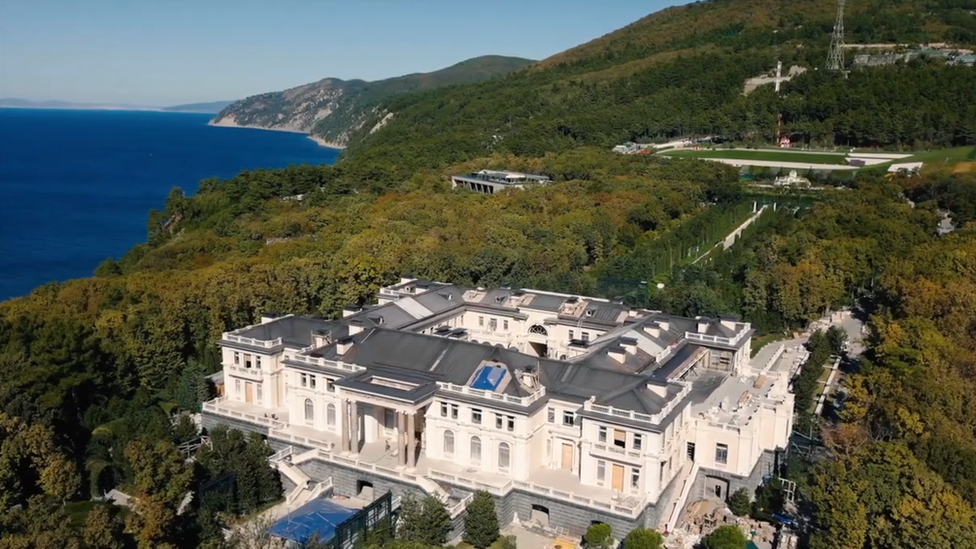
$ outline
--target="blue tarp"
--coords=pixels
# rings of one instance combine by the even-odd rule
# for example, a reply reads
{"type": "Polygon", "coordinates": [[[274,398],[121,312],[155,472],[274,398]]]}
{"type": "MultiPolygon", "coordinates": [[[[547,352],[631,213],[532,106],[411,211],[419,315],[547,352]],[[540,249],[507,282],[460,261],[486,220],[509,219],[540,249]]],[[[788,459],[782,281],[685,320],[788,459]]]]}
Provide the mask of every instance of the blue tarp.
{"type": "Polygon", "coordinates": [[[355,510],[344,507],[330,500],[324,499],[317,499],[303,505],[273,525],[270,530],[271,535],[301,543],[306,543],[316,534],[318,534],[318,540],[324,543],[329,541],[334,537],[336,529],[340,524],[355,514],[355,510]]]}

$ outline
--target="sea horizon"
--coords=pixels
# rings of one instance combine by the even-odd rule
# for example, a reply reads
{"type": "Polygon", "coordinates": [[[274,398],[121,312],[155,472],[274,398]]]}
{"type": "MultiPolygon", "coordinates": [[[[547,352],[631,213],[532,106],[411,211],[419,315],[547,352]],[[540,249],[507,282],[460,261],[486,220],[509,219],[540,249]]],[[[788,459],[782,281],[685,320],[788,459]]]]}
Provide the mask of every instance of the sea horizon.
{"type": "Polygon", "coordinates": [[[212,113],[127,109],[2,107],[0,111],[0,301],[25,295],[45,283],[89,277],[102,260],[121,257],[133,246],[146,240],[149,209],[164,209],[166,197],[174,186],[194,194],[201,180],[211,177],[228,178],[247,170],[283,168],[295,164],[333,164],[341,151],[319,145],[304,134],[272,131],[246,132],[209,124],[212,113]]]}

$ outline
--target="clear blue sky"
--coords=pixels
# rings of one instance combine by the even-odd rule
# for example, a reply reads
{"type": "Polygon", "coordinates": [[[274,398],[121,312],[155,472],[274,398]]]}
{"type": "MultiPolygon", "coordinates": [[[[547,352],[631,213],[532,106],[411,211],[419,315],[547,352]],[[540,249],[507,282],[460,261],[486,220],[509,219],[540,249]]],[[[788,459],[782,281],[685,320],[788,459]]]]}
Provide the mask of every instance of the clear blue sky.
{"type": "Polygon", "coordinates": [[[435,70],[477,55],[496,54],[540,59],[596,38],[678,1],[670,0],[137,0],[0,0],[0,97],[85,102],[108,102],[163,106],[190,102],[238,99],[253,94],[282,89],[328,77],[374,79],[435,70]]]}

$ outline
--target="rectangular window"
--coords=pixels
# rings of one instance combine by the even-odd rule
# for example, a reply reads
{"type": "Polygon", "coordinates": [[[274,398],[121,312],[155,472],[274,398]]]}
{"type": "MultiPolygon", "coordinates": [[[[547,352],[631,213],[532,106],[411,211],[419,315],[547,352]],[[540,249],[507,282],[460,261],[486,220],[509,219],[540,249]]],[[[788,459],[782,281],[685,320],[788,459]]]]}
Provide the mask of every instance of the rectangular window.
{"type": "Polygon", "coordinates": [[[728,464],[728,444],[717,444],[715,452],[715,459],[716,463],[723,464],[728,464]]]}
{"type": "Polygon", "coordinates": [[[303,387],[307,387],[308,383],[308,375],[303,373],[301,374],[300,375],[300,386],[303,387]]]}
{"type": "Polygon", "coordinates": [[[509,322],[507,319],[503,321],[503,329],[506,331],[510,330],[509,329],[509,322]]]}
{"type": "Polygon", "coordinates": [[[478,323],[479,327],[483,327],[484,325],[484,318],[483,316],[479,316],[478,319],[478,323]]]}
{"type": "Polygon", "coordinates": [[[238,400],[242,400],[242,383],[240,379],[236,379],[235,382],[235,392],[238,400]]]}
{"type": "Polygon", "coordinates": [[[503,416],[499,414],[495,414],[495,426],[498,430],[503,428],[503,416]]]}
{"type": "Polygon", "coordinates": [[[686,446],[686,450],[688,459],[692,461],[694,461],[695,457],[695,443],[691,442],[688,442],[686,446]]]}
{"type": "Polygon", "coordinates": [[[497,319],[493,318],[489,319],[489,330],[494,332],[497,328],[497,319]]]}
{"type": "Polygon", "coordinates": [[[614,429],[614,438],[613,445],[619,448],[626,448],[626,432],[622,430],[614,429]]]}
{"type": "Polygon", "coordinates": [[[482,411],[479,409],[471,409],[471,419],[472,423],[477,424],[481,424],[482,420],[482,411]]]}
{"type": "Polygon", "coordinates": [[[395,423],[395,419],[394,411],[389,409],[384,409],[384,424],[387,429],[392,429],[396,427],[395,423]]]}
{"type": "Polygon", "coordinates": [[[452,404],[451,406],[450,404],[451,414],[450,412],[451,419],[458,419],[459,415],[459,406],[457,405],[452,404]]]}
{"type": "Polygon", "coordinates": [[[244,356],[245,364],[245,368],[251,368],[252,366],[251,355],[249,354],[245,354],[244,356]]]}
{"type": "Polygon", "coordinates": [[[575,334],[574,330],[569,330],[569,340],[571,341],[575,339],[575,334]]]}
{"type": "Polygon", "coordinates": [[[255,384],[256,390],[256,403],[260,405],[263,404],[263,397],[262,384],[260,383],[255,384]]]}
{"type": "Polygon", "coordinates": [[[590,337],[589,333],[584,331],[583,333],[582,331],[581,337],[582,341],[587,342],[589,341],[589,337],[590,337]]]}
{"type": "Polygon", "coordinates": [[[574,412],[565,411],[563,415],[563,425],[571,427],[575,425],[575,416],[574,412]]]}
{"type": "Polygon", "coordinates": [[[633,449],[638,451],[642,449],[642,435],[638,434],[634,434],[633,443],[633,449]]]}
{"type": "Polygon", "coordinates": [[[606,427],[600,426],[598,432],[598,442],[602,443],[606,443],[607,441],[607,436],[608,432],[606,427]]]}
{"type": "Polygon", "coordinates": [[[631,487],[637,491],[640,487],[640,468],[633,468],[631,474],[631,487]]]}
{"type": "Polygon", "coordinates": [[[512,416],[507,416],[507,431],[512,432],[515,430],[515,418],[512,416]]]}
{"type": "Polygon", "coordinates": [[[326,387],[328,392],[335,392],[335,380],[330,378],[326,378],[326,387]]]}
{"type": "Polygon", "coordinates": [[[315,389],[316,387],[316,376],[314,375],[310,375],[309,378],[309,384],[310,388],[315,389]]]}
{"type": "Polygon", "coordinates": [[[602,483],[605,481],[606,471],[606,462],[602,460],[597,460],[597,478],[598,482],[602,483]]]}
{"type": "Polygon", "coordinates": [[[547,460],[551,460],[552,456],[552,445],[553,443],[551,439],[547,439],[546,444],[546,458],[547,460]]]}
{"type": "Polygon", "coordinates": [[[448,405],[445,403],[441,403],[440,407],[441,411],[441,417],[447,417],[448,415],[448,405]]]}
{"type": "Polygon", "coordinates": [[[239,365],[240,363],[240,353],[238,352],[234,352],[233,355],[233,360],[235,365],[239,365]]]}
{"type": "Polygon", "coordinates": [[[261,364],[261,357],[259,356],[255,356],[255,366],[257,369],[261,369],[262,365],[261,364]]]}
{"type": "Polygon", "coordinates": [[[548,408],[547,413],[548,411],[548,422],[551,423],[555,423],[556,413],[555,409],[553,408],[548,408]]]}

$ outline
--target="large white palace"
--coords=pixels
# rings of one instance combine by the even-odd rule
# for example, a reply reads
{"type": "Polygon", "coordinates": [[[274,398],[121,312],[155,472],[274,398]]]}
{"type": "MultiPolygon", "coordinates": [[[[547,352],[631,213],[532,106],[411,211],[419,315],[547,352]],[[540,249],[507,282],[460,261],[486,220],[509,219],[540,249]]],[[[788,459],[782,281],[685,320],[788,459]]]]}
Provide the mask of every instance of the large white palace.
{"type": "Polygon", "coordinates": [[[772,471],[778,450],[785,448],[792,428],[793,402],[785,372],[750,362],[751,326],[732,318],[680,318],[600,299],[532,290],[471,288],[408,278],[380,291],[377,306],[347,309],[342,320],[268,315],[258,324],[222,334],[224,396],[204,404],[203,421],[208,428],[220,423],[265,434],[278,453],[274,456],[293,500],[327,488],[344,496],[413,490],[437,496],[459,517],[475,489],[493,493],[501,521],[532,520],[576,534],[593,522],[608,522],[619,537],[638,526],[669,530],[688,501],[705,496],[723,498],[740,486],[754,486],[772,471]]]}

